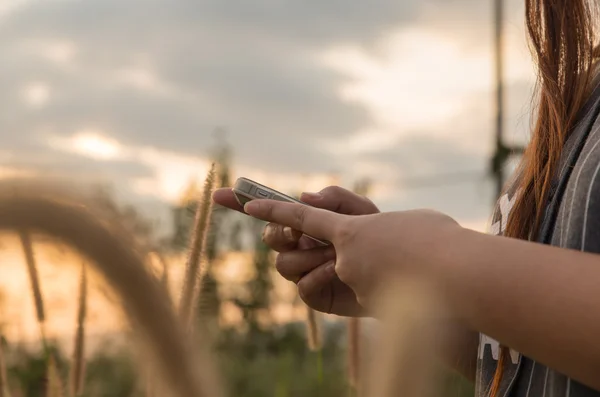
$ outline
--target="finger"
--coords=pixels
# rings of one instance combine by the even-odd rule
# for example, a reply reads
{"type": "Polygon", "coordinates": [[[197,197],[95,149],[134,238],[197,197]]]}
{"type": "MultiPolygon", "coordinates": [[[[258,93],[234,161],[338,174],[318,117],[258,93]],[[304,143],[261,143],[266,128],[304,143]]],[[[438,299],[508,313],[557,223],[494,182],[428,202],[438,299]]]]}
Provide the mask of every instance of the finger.
{"type": "Polygon", "coordinates": [[[264,230],[262,238],[264,243],[277,252],[284,252],[296,249],[298,247],[298,243],[303,234],[287,226],[277,225],[279,224],[269,223],[264,230]]]}
{"type": "Polygon", "coordinates": [[[239,203],[236,198],[236,197],[231,188],[218,188],[213,193],[212,198],[215,203],[228,208],[241,212],[243,212],[243,207],[239,203]]]}
{"type": "Polygon", "coordinates": [[[336,254],[334,247],[319,247],[307,250],[297,250],[281,253],[277,256],[275,264],[277,271],[286,279],[293,282],[297,282],[301,278],[318,267],[326,263],[335,259],[336,254]]]}
{"type": "Polygon", "coordinates": [[[330,186],[317,193],[302,193],[300,199],[308,204],[312,206],[347,215],[362,215],[378,213],[379,211],[376,205],[367,198],[350,191],[337,186],[330,186]]]}
{"type": "Polygon", "coordinates": [[[302,232],[310,236],[331,241],[333,240],[335,232],[343,220],[343,216],[329,211],[308,206],[303,204],[289,203],[272,200],[261,200],[252,200],[244,206],[244,211],[248,214],[258,219],[283,225],[302,232]]]}
{"type": "Polygon", "coordinates": [[[304,250],[311,249],[317,247],[322,247],[324,246],[320,243],[311,238],[310,238],[305,235],[303,235],[298,242],[297,247],[298,250],[304,250]]]}
{"type": "Polygon", "coordinates": [[[330,284],[336,278],[335,267],[335,261],[330,261],[309,273],[300,280],[297,284],[299,294],[303,301],[307,302],[308,297],[317,294],[330,284]]]}

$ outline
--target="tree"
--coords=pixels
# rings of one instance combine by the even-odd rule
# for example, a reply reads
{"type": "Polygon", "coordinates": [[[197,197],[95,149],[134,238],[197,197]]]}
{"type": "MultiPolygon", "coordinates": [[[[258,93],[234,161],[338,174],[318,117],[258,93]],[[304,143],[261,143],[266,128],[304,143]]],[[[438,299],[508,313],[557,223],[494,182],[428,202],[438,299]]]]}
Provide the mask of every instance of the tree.
{"type": "MultiPolygon", "coordinates": [[[[271,270],[274,265],[271,258],[271,250],[260,237],[256,239],[253,261],[253,265],[255,270],[254,276],[245,286],[247,294],[244,299],[236,298],[234,302],[242,311],[244,320],[250,333],[261,329],[261,314],[264,319],[269,319],[270,297],[273,286],[271,275],[271,270]]],[[[252,220],[253,226],[256,230],[255,235],[260,236],[260,230],[263,226],[262,221],[252,220]]]]}
{"type": "Polygon", "coordinates": [[[170,244],[171,248],[177,252],[185,251],[189,242],[190,232],[193,225],[193,219],[195,211],[196,211],[197,199],[200,195],[200,189],[196,180],[192,178],[181,197],[178,204],[172,208],[173,234],[170,244]]]}

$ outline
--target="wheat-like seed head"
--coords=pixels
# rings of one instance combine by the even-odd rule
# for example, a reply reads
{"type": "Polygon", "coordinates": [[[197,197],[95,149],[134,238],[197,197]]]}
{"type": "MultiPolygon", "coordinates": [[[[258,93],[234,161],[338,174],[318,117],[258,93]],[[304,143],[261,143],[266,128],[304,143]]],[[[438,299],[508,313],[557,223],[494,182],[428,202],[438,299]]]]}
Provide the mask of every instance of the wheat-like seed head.
{"type": "Polygon", "coordinates": [[[43,346],[46,347],[45,326],[45,314],[44,305],[39,278],[39,276],[30,233],[27,229],[20,229],[18,232],[24,254],[30,281],[30,285],[36,312],[38,322],[40,329],[40,334],[43,346]]]}
{"type": "Polygon", "coordinates": [[[170,302],[168,295],[157,279],[150,274],[145,263],[146,254],[123,228],[118,225],[118,220],[99,217],[92,207],[85,205],[86,200],[73,194],[68,194],[66,189],[58,190],[40,180],[23,181],[0,181],[0,230],[29,230],[46,234],[70,245],[89,259],[89,263],[101,273],[121,298],[124,310],[149,355],[156,361],[159,370],[158,375],[163,375],[172,397],[220,397],[221,393],[216,376],[207,357],[208,352],[200,346],[196,349],[184,332],[170,302]]]}
{"type": "Polygon", "coordinates": [[[190,241],[186,270],[181,298],[179,307],[181,319],[185,327],[190,330],[193,326],[193,315],[196,305],[201,283],[202,273],[201,260],[205,259],[205,250],[208,231],[208,227],[212,210],[212,194],[214,190],[215,182],[215,164],[213,163],[206,179],[202,196],[197,205],[194,225],[190,241]]]}

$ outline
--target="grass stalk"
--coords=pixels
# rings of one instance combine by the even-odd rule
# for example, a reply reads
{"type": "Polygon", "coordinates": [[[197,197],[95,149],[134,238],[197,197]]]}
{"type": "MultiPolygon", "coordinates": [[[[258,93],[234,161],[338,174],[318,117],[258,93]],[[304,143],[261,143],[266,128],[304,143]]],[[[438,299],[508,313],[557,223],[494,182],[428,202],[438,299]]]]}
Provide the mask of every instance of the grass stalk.
{"type": "Polygon", "coordinates": [[[82,394],[83,390],[85,374],[85,360],[84,356],[85,348],[85,323],[87,308],[87,274],[85,264],[82,264],[80,282],[78,304],[78,311],[72,363],[69,378],[69,391],[71,397],[78,397],[82,394]]]}
{"type": "Polygon", "coordinates": [[[30,286],[33,297],[37,320],[39,325],[40,335],[41,340],[44,350],[47,351],[48,346],[45,331],[45,322],[46,318],[45,314],[44,303],[39,279],[39,275],[34,253],[33,245],[30,233],[27,229],[20,229],[18,232],[22,247],[27,267],[28,274],[30,282],[30,286]]]}
{"type": "Polygon", "coordinates": [[[360,320],[357,318],[351,318],[347,320],[347,336],[348,340],[347,351],[347,361],[348,379],[351,391],[349,395],[354,396],[359,395],[359,391],[361,387],[360,370],[361,372],[361,356],[360,351],[361,347],[360,328],[360,320]]]}
{"type": "Polygon", "coordinates": [[[440,300],[438,300],[432,289],[420,283],[405,280],[386,292],[375,307],[381,308],[378,316],[382,321],[383,329],[379,338],[369,380],[369,397],[391,397],[401,395],[405,397],[423,397],[438,394],[433,394],[436,383],[435,374],[436,352],[439,322],[442,317],[440,300]]]}
{"type": "Polygon", "coordinates": [[[8,381],[6,361],[4,350],[3,336],[4,335],[0,334],[0,397],[11,397],[8,381]]]}
{"type": "Polygon", "coordinates": [[[63,384],[57,365],[56,361],[53,354],[49,354],[48,360],[47,373],[46,397],[65,397],[64,391],[63,384]]]}
{"type": "Polygon", "coordinates": [[[102,218],[86,198],[70,193],[66,187],[60,190],[44,181],[29,178],[23,181],[0,181],[0,231],[34,230],[50,236],[71,246],[89,260],[89,264],[95,267],[108,282],[120,298],[126,315],[147,357],[157,365],[157,375],[163,378],[170,397],[218,397],[223,396],[207,347],[193,343],[182,327],[166,292],[159,282],[150,272],[146,264],[147,254],[122,225],[102,218]]]}
{"type": "Polygon", "coordinates": [[[201,284],[203,269],[200,262],[205,259],[206,244],[212,207],[212,194],[214,190],[215,182],[215,164],[213,163],[206,178],[202,195],[197,205],[193,229],[188,250],[188,257],[186,263],[186,268],[179,308],[181,320],[185,328],[191,332],[193,325],[194,315],[193,315],[197,302],[201,284]]]}

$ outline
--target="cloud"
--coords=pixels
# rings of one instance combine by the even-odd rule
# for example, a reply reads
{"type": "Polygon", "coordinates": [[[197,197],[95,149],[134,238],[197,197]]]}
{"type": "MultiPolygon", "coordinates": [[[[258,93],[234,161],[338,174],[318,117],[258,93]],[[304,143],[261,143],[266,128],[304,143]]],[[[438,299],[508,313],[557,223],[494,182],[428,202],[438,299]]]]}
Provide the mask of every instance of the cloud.
{"type": "Polygon", "coordinates": [[[170,28],[179,27],[174,33],[181,39],[183,34],[190,33],[197,39],[196,32],[212,32],[214,37],[236,34],[256,39],[262,35],[269,37],[278,32],[277,39],[291,41],[295,43],[319,45],[342,41],[356,42],[377,39],[382,32],[412,20],[418,11],[420,2],[415,0],[398,2],[380,0],[370,3],[350,3],[340,0],[336,0],[325,3],[314,1],[301,2],[260,0],[251,2],[236,2],[215,0],[191,1],[187,0],[169,4],[159,0],[135,0],[124,3],[116,0],[82,2],[68,1],[35,1],[14,10],[4,32],[22,33],[19,26],[30,25],[32,35],[38,36],[45,33],[63,32],[71,36],[83,33],[85,38],[105,40],[102,34],[107,35],[106,40],[117,39],[116,43],[139,43],[140,39],[160,45],[169,40],[162,35],[170,28]],[[136,26],[126,35],[121,35],[121,27],[136,26]],[[106,27],[116,27],[107,31],[106,27]]]}
{"type": "MultiPolygon", "coordinates": [[[[373,16],[372,27],[365,18],[363,28],[353,21],[338,17],[343,7],[315,10],[316,4],[301,13],[283,7],[266,15],[259,12],[261,5],[255,3],[249,15],[236,8],[224,9],[220,2],[179,3],[168,6],[159,1],[141,4],[116,2],[45,2],[23,7],[12,15],[0,29],[11,61],[4,66],[9,92],[19,92],[36,80],[53,92],[52,99],[36,112],[25,106],[13,94],[11,114],[16,126],[4,125],[2,130],[11,132],[48,130],[67,135],[80,128],[95,127],[111,131],[127,144],[147,144],[188,154],[204,154],[215,126],[227,126],[233,144],[240,149],[237,158],[242,163],[262,163],[267,169],[277,166],[290,171],[301,168],[310,173],[325,164],[306,160],[320,153],[311,140],[326,136],[342,136],[369,123],[369,116],[362,106],[341,101],[335,92],[343,77],[312,61],[306,53],[324,44],[321,36],[310,43],[299,40],[312,30],[309,15],[314,11],[329,30],[332,40],[354,40],[358,35],[373,36],[373,30],[383,30],[386,24],[373,16]],[[149,72],[158,83],[168,87],[166,93],[133,88],[122,81],[123,70],[133,69],[149,72]],[[54,47],[54,53],[74,53],[72,62],[66,66],[43,58],[54,47]],[[282,21],[282,16],[292,20],[298,26],[282,21]],[[329,26],[326,22],[335,16],[337,21],[329,26]],[[270,30],[272,37],[261,37],[270,30]],[[268,150],[272,147],[286,150],[268,150]]],[[[347,9],[348,15],[365,13],[365,6],[347,9]]],[[[380,19],[390,19],[390,12],[382,12],[380,19]]]]}
{"type": "MultiPolygon", "coordinates": [[[[483,136],[490,132],[489,111],[473,115],[468,105],[451,115],[453,126],[462,125],[455,137],[437,134],[444,129],[436,123],[394,132],[395,123],[381,124],[380,106],[364,96],[344,96],[345,87],[369,87],[369,77],[325,63],[322,55],[337,48],[357,48],[384,68],[389,67],[389,38],[410,31],[427,31],[434,40],[437,33],[463,44],[468,42],[489,43],[473,32],[488,29],[489,10],[476,0],[376,1],[364,2],[271,1],[235,2],[214,0],[167,2],[163,1],[71,0],[31,1],[4,10],[0,20],[0,45],[3,49],[3,61],[0,65],[1,105],[0,136],[4,150],[19,154],[0,164],[84,175],[116,175],[115,181],[126,190],[142,186],[145,193],[163,188],[174,191],[176,185],[191,175],[172,176],[206,162],[216,126],[226,128],[229,142],[233,145],[237,171],[276,173],[279,177],[344,170],[349,174],[371,174],[393,184],[391,192],[402,184],[400,175],[417,170],[428,172],[481,165],[486,146],[483,136]],[[158,157],[170,152],[168,162],[144,162],[140,157],[103,162],[48,146],[50,136],[68,141],[84,130],[101,131],[124,147],[156,151],[158,157]],[[392,136],[389,143],[365,152],[346,150],[346,144],[361,132],[367,141],[392,136]],[[464,143],[476,135],[480,137],[474,145],[464,143]],[[332,142],[338,147],[338,154],[331,151],[332,142]],[[464,22],[471,33],[458,27],[464,22]]],[[[427,72],[416,66],[412,76],[389,72],[377,87],[395,86],[394,79],[404,79],[409,91],[389,90],[386,99],[418,97],[414,82],[427,82],[427,72]]],[[[488,92],[478,91],[467,101],[488,102],[488,92]]],[[[429,73],[438,73],[436,82],[444,79],[442,59],[429,73]]],[[[431,96],[430,107],[442,108],[441,97],[431,96]]],[[[398,113],[390,106],[385,113],[398,121],[398,113]]],[[[437,90],[435,85],[422,92],[421,99],[437,90]]],[[[445,91],[444,101],[460,102],[445,91]]],[[[475,54],[479,46],[464,53],[475,54]]],[[[422,45],[423,54],[432,49],[422,45]]]]}

